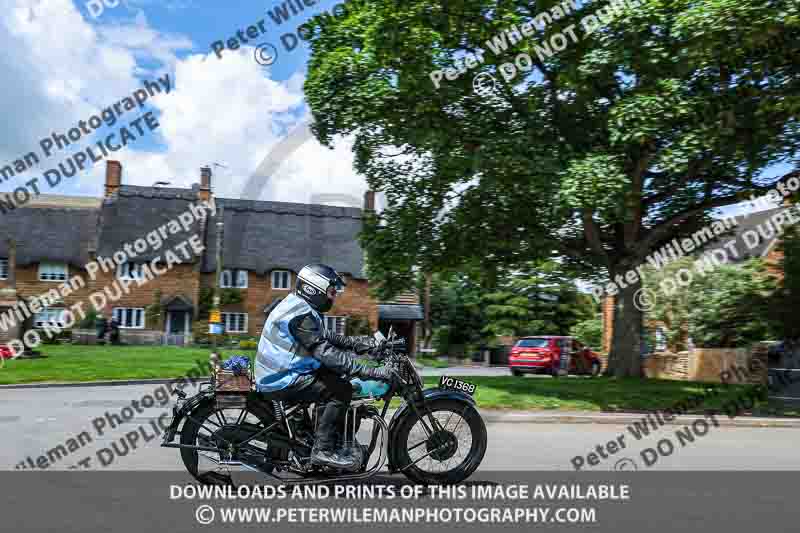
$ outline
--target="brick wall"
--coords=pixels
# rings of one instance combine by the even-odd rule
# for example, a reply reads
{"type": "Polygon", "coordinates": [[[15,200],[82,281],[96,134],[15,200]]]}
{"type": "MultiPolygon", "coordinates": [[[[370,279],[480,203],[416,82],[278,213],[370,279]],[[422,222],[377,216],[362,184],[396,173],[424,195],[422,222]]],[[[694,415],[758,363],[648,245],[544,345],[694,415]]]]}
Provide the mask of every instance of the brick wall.
{"type": "Polygon", "coordinates": [[[677,353],[665,352],[654,353],[643,360],[643,373],[648,378],[710,382],[720,382],[724,371],[730,376],[729,383],[741,382],[753,384],[765,383],[767,379],[767,344],[757,342],[751,349],[701,348],[677,353]],[[748,370],[738,372],[732,371],[735,368],[748,370]],[[740,380],[743,375],[746,379],[740,380]]]}
{"type": "MultiPolygon", "coordinates": [[[[65,282],[45,281],[40,281],[38,274],[38,263],[23,266],[17,265],[16,272],[16,288],[18,297],[27,299],[36,296],[43,295],[54,289],[59,293],[59,287],[65,282]]],[[[72,277],[78,275],[83,278],[85,285],[83,288],[73,291],[62,300],[65,308],[77,303],[87,301],[89,294],[94,290],[93,285],[86,271],[70,265],[68,267],[68,280],[72,277]]],[[[0,280],[0,289],[5,289],[10,288],[7,280],[0,280]]],[[[83,308],[88,310],[88,304],[83,308]]],[[[79,315],[75,318],[80,319],[79,315]]]]}
{"type": "MultiPolygon", "coordinates": [[[[106,318],[111,318],[114,307],[146,308],[155,302],[155,291],[161,291],[161,302],[172,296],[182,295],[192,301],[196,310],[199,285],[199,274],[191,264],[185,265],[176,265],[163,275],[155,277],[140,287],[133,281],[129,287],[129,294],[124,294],[115,302],[109,301],[104,308],[99,310],[106,318]]],[[[117,279],[115,271],[107,273],[99,271],[95,282],[96,290],[106,290],[114,296],[117,290],[113,285],[117,279]]],[[[145,319],[144,329],[164,331],[166,316],[161,316],[155,324],[153,320],[145,319]]],[[[160,268],[164,268],[163,264],[160,268]]]]}
{"type": "MultiPolygon", "coordinates": [[[[271,273],[267,273],[263,276],[251,271],[248,275],[248,289],[239,289],[242,296],[242,303],[222,305],[222,312],[248,313],[248,336],[259,336],[266,320],[264,309],[276,299],[286,297],[294,286],[297,273],[291,272],[290,290],[273,289],[271,285],[271,273]]],[[[367,317],[372,329],[377,329],[378,321],[378,313],[377,302],[368,295],[368,281],[344,277],[347,284],[345,292],[337,298],[336,305],[325,315],[332,316],[350,316],[359,315],[367,317]]],[[[203,274],[202,283],[204,287],[213,286],[215,279],[215,274],[203,274]]]]}

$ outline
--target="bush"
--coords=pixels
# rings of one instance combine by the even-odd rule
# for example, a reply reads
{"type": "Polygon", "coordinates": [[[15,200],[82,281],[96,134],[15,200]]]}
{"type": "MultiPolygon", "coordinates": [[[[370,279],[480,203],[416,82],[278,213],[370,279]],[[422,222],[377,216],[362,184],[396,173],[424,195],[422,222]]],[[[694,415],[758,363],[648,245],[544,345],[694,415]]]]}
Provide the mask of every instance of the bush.
{"type": "Polygon", "coordinates": [[[596,350],[602,348],[602,339],[603,331],[602,318],[599,316],[594,318],[581,321],[574,325],[570,331],[570,335],[576,338],[588,346],[596,350]]]}
{"type": "Polygon", "coordinates": [[[239,342],[239,349],[248,350],[253,350],[257,349],[258,343],[257,341],[253,340],[242,340],[240,341],[239,342]]]}
{"type": "Polygon", "coordinates": [[[86,314],[84,318],[79,322],[78,327],[80,329],[94,329],[98,315],[97,309],[91,308],[86,314]]]}

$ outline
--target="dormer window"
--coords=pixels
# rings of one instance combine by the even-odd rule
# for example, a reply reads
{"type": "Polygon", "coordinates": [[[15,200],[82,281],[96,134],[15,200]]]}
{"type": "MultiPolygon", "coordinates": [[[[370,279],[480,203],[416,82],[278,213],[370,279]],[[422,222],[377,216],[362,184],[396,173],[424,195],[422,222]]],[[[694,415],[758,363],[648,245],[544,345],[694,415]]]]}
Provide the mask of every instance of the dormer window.
{"type": "Polygon", "coordinates": [[[239,269],[227,269],[222,271],[220,279],[220,288],[248,288],[248,271],[239,269]]]}

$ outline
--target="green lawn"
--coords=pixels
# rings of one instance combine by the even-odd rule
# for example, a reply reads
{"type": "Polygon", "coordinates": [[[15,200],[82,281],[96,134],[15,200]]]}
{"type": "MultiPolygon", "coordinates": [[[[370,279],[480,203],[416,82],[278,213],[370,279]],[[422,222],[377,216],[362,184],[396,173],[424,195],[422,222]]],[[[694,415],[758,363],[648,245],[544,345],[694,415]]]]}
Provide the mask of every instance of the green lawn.
{"type": "MultiPolygon", "coordinates": [[[[597,411],[646,411],[669,408],[692,395],[701,395],[709,385],[674,381],[600,378],[578,379],[527,378],[507,376],[503,377],[468,377],[464,379],[477,385],[476,399],[480,407],[488,409],[597,411]]],[[[93,346],[47,345],[40,350],[46,357],[38,359],[23,359],[6,361],[0,372],[0,384],[43,382],[68,382],[179,377],[187,374],[198,361],[206,364],[210,352],[208,348],[150,347],[142,346],[93,346]]],[[[727,399],[741,393],[742,388],[715,386],[719,393],[710,397],[694,410],[698,412],[711,408],[719,409],[727,399]]],[[[254,357],[254,351],[226,349],[222,355],[243,354],[254,357]]],[[[426,386],[438,385],[438,377],[425,378],[426,386]]]]}
{"type": "MultiPolygon", "coordinates": [[[[566,379],[509,377],[470,377],[461,378],[478,386],[474,397],[480,407],[490,409],[536,410],[599,411],[613,412],[648,411],[668,408],[694,395],[702,395],[707,388],[713,387],[718,393],[707,397],[694,411],[701,412],[706,409],[720,409],[727,399],[742,394],[745,387],[662,380],[641,379],[589,378],[570,378],[566,379]]],[[[427,386],[438,385],[438,378],[428,377],[425,381],[427,386]]]]}
{"type": "MultiPolygon", "coordinates": [[[[44,345],[39,348],[44,358],[7,360],[0,370],[0,384],[7,384],[41,382],[78,382],[104,380],[144,379],[151,378],[168,378],[184,376],[194,367],[197,361],[208,362],[210,348],[196,348],[131,346],[88,346],[66,345],[44,345]]],[[[225,349],[222,355],[245,354],[253,358],[254,351],[231,349],[225,349]]]]}

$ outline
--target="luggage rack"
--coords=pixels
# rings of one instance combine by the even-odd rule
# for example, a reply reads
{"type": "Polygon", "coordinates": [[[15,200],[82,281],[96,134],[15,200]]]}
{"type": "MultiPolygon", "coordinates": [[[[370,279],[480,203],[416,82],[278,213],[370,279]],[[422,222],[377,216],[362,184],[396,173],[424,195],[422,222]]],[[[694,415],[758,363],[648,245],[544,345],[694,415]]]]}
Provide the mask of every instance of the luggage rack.
{"type": "Polygon", "coordinates": [[[216,354],[212,354],[211,359],[212,370],[211,383],[211,388],[215,396],[216,405],[220,409],[242,409],[246,406],[248,394],[253,390],[253,383],[254,385],[252,362],[246,374],[237,375],[233,371],[222,369],[219,363],[219,358],[216,354]]]}

